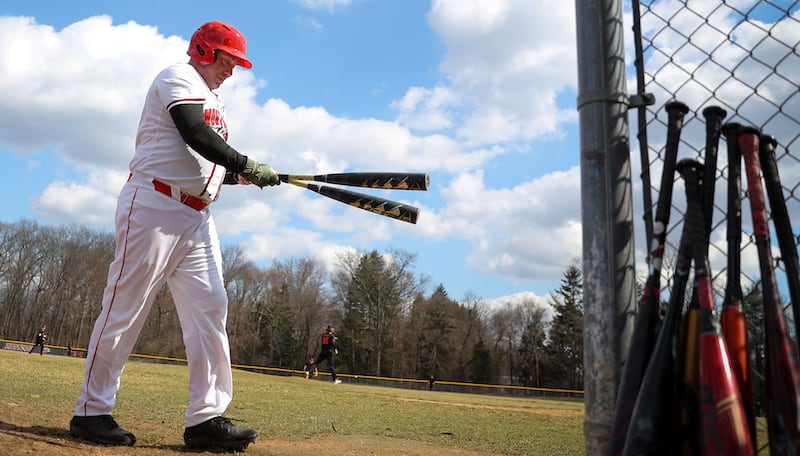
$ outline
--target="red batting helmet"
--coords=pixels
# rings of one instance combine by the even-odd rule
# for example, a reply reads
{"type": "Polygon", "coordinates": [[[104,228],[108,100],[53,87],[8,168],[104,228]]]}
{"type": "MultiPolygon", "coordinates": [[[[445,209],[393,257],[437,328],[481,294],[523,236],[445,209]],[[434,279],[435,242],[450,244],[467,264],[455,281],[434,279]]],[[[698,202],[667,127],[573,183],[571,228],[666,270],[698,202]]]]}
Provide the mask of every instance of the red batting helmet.
{"type": "Polygon", "coordinates": [[[252,63],[245,58],[246,50],[246,40],[245,36],[232,26],[226,23],[218,21],[211,21],[200,26],[194,33],[191,38],[189,47],[187,54],[201,64],[205,65],[213,63],[215,59],[214,51],[219,50],[227,52],[236,58],[240,66],[248,69],[252,68],[252,63]]]}

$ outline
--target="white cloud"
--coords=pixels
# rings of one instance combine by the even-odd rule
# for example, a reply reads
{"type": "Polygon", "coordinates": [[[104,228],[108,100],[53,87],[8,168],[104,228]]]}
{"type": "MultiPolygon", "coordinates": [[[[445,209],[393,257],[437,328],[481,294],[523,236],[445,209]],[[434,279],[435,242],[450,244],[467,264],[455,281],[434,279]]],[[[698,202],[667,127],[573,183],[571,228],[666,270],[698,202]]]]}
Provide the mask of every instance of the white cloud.
{"type": "Polygon", "coordinates": [[[544,322],[548,322],[552,321],[554,314],[554,310],[550,304],[548,296],[539,296],[531,292],[522,292],[509,295],[503,296],[485,301],[488,305],[490,312],[494,312],[508,306],[513,307],[519,306],[525,303],[531,303],[536,307],[545,309],[544,322]]]}
{"type": "Polygon", "coordinates": [[[304,8],[311,10],[324,10],[332,13],[338,9],[345,8],[351,4],[353,0],[293,0],[299,5],[304,8]]]}
{"type": "Polygon", "coordinates": [[[559,121],[571,117],[560,113],[561,109],[555,102],[559,94],[575,90],[577,83],[573,5],[569,1],[550,6],[544,15],[539,4],[523,0],[434,0],[427,19],[446,45],[447,53],[440,67],[448,86],[425,92],[418,88],[412,88],[401,101],[396,103],[402,123],[417,128],[422,125],[449,127],[455,119],[452,109],[459,105],[468,109],[459,111],[463,119],[457,119],[457,137],[472,145],[534,139],[546,135],[559,134],[559,121]],[[430,101],[418,100],[424,94],[430,101]],[[448,94],[442,103],[441,92],[448,94]]]}
{"type": "Polygon", "coordinates": [[[482,172],[460,174],[441,191],[447,202],[446,207],[435,214],[434,222],[425,226],[426,234],[439,238],[457,238],[469,241],[473,248],[467,259],[472,269],[522,280],[552,279],[560,276],[571,258],[580,256],[582,236],[580,220],[580,178],[579,167],[567,171],[553,173],[508,189],[491,189],[486,187],[482,172]]]}
{"type": "Polygon", "coordinates": [[[186,43],[178,38],[160,36],[155,28],[131,23],[113,26],[109,16],[98,16],[79,21],[57,32],[50,26],[37,24],[32,18],[0,17],[0,42],[15,43],[0,50],[0,82],[5,94],[0,100],[0,108],[4,113],[4,120],[0,125],[1,142],[14,145],[19,152],[33,152],[55,145],[64,156],[78,166],[120,166],[128,161],[141,104],[141,97],[157,70],[185,54],[186,43]]]}
{"type": "Polygon", "coordinates": [[[454,125],[449,112],[451,105],[457,102],[456,98],[448,88],[439,86],[432,89],[417,87],[410,88],[402,99],[392,103],[391,107],[399,112],[398,120],[400,124],[416,130],[424,131],[448,129],[454,125]]]}
{"type": "Polygon", "coordinates": [[[127,173],[109,171],[101,173],[91,173],[85,182],[81,183],[64,181],[58,181],[51,183],[35,201],[34,209],[41,219],[49,223],[66,224],[80,224],[90,226],[110,226],[113,222],[117,197],[120,189],[127,178],[127,173]]]}
{"type": "MultiPolygon", "coordinates": [[[[571,46],[571,18],[557,28],[540,19],[525,2],[469,3],[464,11],[456,3],[434,2],[428,19],[449,49],[442,67],[443,79],[432,87],[409,87],[404,97],[392,105],[399,113],[397,121],[338,117],[319,106],[292,106],[278,98],[257,102],[258,91],[267,84],[250,71],[238,71],[221,89],[228,111],[232,145],[250,157],[269,163],[280,171],[305,174],[357,170],[401,170],[430,172],[435,178],[430,192],[392,193],[390,197],[422,208],[418,225],[405,224],[342,205],[308,191],[286,185],[271,189],[227,188],[213,209],[222,235],[239,239],[254,260],[321,254],[329,263],[342,248],[383,249],[399,238],[442,240],[452,238],[469,242],[471,251],[459,260],[480,271],[516,280],[560,277],[571,254],[580,250],[578,177],[575,170],[498,186],[485,183],[483,170],[490,170],[494,160],[517,152],[530,137],[555,133],[561,120],[575,121],[553,109],[555,94],[574,83],[574,57],[559,55],[560,46],[571,46]],[[549,31],[559,36],[542,38],[549,31]]],[[[156,28],[130,22],[114,26],[110,17],[98,16],[79,21],[59,31],[28,18],[0,17],[0,40],[25,43],[24,48],[0,47],[0,82],[6,90],[0,106],[8,116],[0,126],[0,142],[33,163],[41,151],[54,148],[67,167],[79,174],[50,183],[38,197],[33,209],[39,218],[55,223],[77,223],[111,228],[117,193],[127,174],[143,97],[154,75],[167,64],[185,60],[186,39],[160,34],[156,28]]],[[[324,8],[347,7],[346,3],[315,4],[324,8]]]]}

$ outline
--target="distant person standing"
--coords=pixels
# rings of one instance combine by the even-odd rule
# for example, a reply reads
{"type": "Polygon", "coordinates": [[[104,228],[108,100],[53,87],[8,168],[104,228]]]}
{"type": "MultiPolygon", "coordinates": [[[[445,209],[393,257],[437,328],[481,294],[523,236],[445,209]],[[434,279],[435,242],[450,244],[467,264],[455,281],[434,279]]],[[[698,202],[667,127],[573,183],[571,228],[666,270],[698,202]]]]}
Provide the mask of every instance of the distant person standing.
{"type": "Polygon", "coordinates": [[[338,354],[338,348],[336,343],[337,339],[335,335],[335,327],[328,325],[325,332],[321,337],[321,343],[320,354],[315,359],[313,363],[308,370],[311,371],[316,370],[318,365],[323,361],[327,361],[327,363],[331,372],[332,380],[336,384],[341,383],[336,374],[334,362],[334,355],[338,354]]]}
{"type": "Polygon", "coordinates": [[[43,355],[44,345],[47,338],[46,329],[46,324],[43,323],[37,333],[34,344],[28,354],[30,354],[35,350],[37,346],[40,347],[40,355],[43,355]]]}

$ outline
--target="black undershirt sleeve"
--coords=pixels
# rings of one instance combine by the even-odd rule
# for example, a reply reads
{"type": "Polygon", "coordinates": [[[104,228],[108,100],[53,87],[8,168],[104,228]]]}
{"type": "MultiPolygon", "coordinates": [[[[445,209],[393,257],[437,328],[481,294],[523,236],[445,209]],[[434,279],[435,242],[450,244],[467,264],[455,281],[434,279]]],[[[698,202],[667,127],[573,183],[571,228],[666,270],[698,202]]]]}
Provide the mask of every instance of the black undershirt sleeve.
{"type": "Polygon", "coordinates": [[[176,105],[171,108],[169,112],[184,141],[194,150],[203,157],[212,162],[223,166],[227,171],[224,183],[229,184],[237,183],[236,174],[245,169],[248,157],[241,154],[232,147],[211,128],[205,121],[202,105],[192,103],[176,105]]]}

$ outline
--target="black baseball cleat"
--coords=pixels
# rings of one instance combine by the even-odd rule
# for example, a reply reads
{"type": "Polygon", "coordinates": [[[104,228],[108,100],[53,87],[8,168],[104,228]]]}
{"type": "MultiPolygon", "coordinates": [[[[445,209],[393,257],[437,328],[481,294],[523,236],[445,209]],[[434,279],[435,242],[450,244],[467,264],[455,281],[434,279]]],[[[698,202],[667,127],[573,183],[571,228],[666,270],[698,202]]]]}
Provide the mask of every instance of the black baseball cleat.
{"type": "Polygon", "coordinates": [[[256,440],[258,434],[255,430],[245,427],[236,426],[232,424],[230,419],[220,416],[218,416],[197,425],[186,428],[184,434],[184,440],[187,447],[191,449],[218,449],[238,451],[244,450],[248,445],[256,440]]]}
{"type": "Polygon", "coordinates": [[[117,424],[111,415],[100,415],[98,416],[73,416],[70,422],[70,434],[81,439],[104,445],[125,446],[131,446],[135,444],[136,440],[134,435],[117,424]]]}

